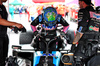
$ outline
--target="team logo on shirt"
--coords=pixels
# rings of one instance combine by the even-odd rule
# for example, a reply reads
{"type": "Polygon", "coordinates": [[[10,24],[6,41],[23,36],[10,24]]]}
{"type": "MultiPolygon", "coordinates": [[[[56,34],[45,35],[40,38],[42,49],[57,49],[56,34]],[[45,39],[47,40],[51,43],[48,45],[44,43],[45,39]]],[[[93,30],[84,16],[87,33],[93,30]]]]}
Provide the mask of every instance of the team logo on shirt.
{"type": "Polygon", "coordinates": [[[98,33],[99,29],[100,28],[93,26],[95,27],[91,26],[89,28],[90,31],[94,30],[92,31],[97,31],[98,33]]]}

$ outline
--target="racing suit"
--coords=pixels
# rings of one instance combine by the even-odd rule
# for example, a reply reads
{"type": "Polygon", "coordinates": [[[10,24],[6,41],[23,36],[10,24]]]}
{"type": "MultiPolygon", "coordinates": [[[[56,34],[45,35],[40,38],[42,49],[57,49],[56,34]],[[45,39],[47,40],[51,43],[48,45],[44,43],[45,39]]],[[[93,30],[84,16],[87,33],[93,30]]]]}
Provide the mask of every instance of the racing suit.
{"type": "MultiPolygon", "coordinates": [[[[87,6],[86,8],[82,9],[79,10],[78,15],[78,26],[77,31],[81,33],[83,33],[83,35],[80,40],[79,39],[78,45],[74,54],[75,56],[79,56],[83,58],[82,59],[81,61],[86,63],[90,57],[87,55],[86,54],[86,53],[83,48],[82,50],[83,45],[84,46],[88,48],[86,44],[87,44],[87,40],[90,39],[98,39],[98,33],[100,30],[99,31],[100,25],[99,21],[98,23],[93,19],[91,17],[91,13],[89,12],[94,12],[94,10],[92,6],[87,6]]],[[[92,16],[93,16],[93,15],[92,14],[92,16]]]]}
{"type": "MultiPolygon", "coordinates": [[[[5,60],[7,56],[8,52],[8,41],[7,30],[7,26],[4,26],[0,25],[0,66],[5,66],[5,60]]],[[[6,19],[7,20],[8,15],[6,9],[4,5],[0,5],[0,18],[6,19]]]]}
{"type": "MultiPolygon", "coordinates": [[[[57,24],[62,24],[64,26],[63,30],[66,34],[69,26],[69,25],[59,13],[57,18],[56,22],[57,21],[55,25],[54,25],[51,27],[47,26],[45,23],[45,21],[43,17],[43,14],[42,14],[40,15],[31,23],[31,27],[32,27],[34,33],[36,30],[36,26],[39,24],[41,24],[42,30],[41,32],[46,32],[46,35],[42,35],[45,39],[49,39],[50,40],[56,36],[56,30],[58,25],[57,24]]],[[[50,51],[55,51],[56,49],[56,43],[55,42],[51,44],[53,45],[50,45],[50,51]]],[[[45,51],[45,48],[43,44],[38,44],[43,48],[41,50],[45,51]]]]}

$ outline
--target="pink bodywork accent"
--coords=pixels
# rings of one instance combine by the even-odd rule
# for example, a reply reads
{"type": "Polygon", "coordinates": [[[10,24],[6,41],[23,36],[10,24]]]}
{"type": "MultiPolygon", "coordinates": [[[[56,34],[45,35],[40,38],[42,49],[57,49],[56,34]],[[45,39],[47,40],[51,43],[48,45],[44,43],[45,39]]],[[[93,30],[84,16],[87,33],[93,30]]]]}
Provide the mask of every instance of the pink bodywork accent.
{"type": "Polygon", "coordinates": [[[67,33],[69,26],[65,26],[63,29],[63,32],[67,33]]]}
{"type": "Polygon", "coordinates": [[[31,27],[34,33],[37,29],[36,28],[36,26],[32,26],[31,24],[31,27]]]}
{"type": "Polygon", "coordinates": [[[46,30],[53,30],[57,28],[57,24],[55,28],[54,29],[54,25],[51,29],[47,28],[44,28],[41,24],[41,28],[42,27],[46,30]]]}

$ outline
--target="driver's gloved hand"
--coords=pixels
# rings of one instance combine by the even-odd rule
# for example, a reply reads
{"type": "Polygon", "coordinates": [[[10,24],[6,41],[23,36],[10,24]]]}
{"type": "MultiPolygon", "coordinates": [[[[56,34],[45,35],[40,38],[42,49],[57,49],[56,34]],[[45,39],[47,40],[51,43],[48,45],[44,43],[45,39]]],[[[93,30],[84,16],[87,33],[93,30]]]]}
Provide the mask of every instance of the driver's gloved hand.
{"type": "Polygon", "coordinates": [[[74,53],[76,49],[76,44],[72,44],[71,48],[71,52],[74,53]]]}

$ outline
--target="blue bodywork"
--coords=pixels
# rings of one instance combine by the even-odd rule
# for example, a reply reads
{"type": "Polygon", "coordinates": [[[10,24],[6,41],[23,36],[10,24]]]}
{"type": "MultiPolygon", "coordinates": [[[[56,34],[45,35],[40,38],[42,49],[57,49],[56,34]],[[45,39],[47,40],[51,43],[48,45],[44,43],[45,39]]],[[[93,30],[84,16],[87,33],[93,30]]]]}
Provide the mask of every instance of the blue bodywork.
{"type": "MultiPolygon", "coordinates": [[[[48,54],[48,56],[53,56],[53,63],[55,66],[59,66],[61,55],[61,53],[57,51],[52,51],[52,54],[48,54]]],[[[33,66],[37,66],[37,64],[39,64],[40,57],[42,56],[46,56],[47,55],[42,52],[42,51],[38,51],[34,53],[34,59],[33,57],[34,62],[33,60],[33,66]]]]}

